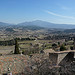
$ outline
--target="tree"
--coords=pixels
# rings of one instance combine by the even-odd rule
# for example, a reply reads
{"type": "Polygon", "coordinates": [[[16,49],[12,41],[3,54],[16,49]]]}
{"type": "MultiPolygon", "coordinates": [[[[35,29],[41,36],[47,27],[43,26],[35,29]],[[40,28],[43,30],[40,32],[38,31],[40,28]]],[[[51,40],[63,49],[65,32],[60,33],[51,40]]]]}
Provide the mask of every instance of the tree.
{"type": "Polygon", "coordinates": [[[73,46],[70,46],[70,49],[73,50],[73,46]]]}
{"type": "Polygon", "coordinates": [[[14,54],[20,54],[19,50],[19,46],[17,38],[15,40],[15,49],[14,54]]]}
{"type": "Polygon", "coordinates": [[[57,47],[57,44],[53,43],[52,46],[53,47],[57,47]]]}
{"type": "Polygon", "coordinates": [[[61,44],[60,51],[62,51],[66,50],[66,48],[63,44],[62,46],[61,44]]]}
{"type": "Polygon", "coordinates": [[[58,42],[59,47],[60,46],[60,42],[58,42]]]}
{"type": "Polygon", "coordinates": [[[55,48],[57,48],[57,44],[54,43],[53,42],[52,47],[55,51],[55,48]]]}

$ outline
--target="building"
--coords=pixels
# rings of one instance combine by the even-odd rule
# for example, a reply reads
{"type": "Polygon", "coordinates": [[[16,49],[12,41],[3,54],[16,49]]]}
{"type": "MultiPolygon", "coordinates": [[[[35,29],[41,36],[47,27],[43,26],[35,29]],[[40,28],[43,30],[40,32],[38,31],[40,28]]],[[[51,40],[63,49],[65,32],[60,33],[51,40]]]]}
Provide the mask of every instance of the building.
{"type": "Polygon", "coordinates": [[[69,50],[65,51],[53,52],[49,53],[49,57],[51,61],[53,66],[60,65],[60,66],[63,65],[67,65],[74,61],[75,59],[75,50],[69,50]]]}
{"type": "Polygon", "coordinates": [[[18,54],[16,55],[10,55],[0,56],[0,75],[20,75],[24,72],[25,68],[29,66],[29,60],[28,62],[29,58],[30,57],[23,55],[18,54]]]}

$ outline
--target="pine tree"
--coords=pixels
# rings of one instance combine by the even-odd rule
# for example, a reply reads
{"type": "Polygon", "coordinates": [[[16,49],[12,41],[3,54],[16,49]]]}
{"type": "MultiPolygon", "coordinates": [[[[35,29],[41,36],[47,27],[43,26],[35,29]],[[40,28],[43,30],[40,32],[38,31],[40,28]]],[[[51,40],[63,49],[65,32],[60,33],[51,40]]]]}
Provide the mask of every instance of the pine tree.
{"type": "Polygon", "coordinates": [[[14,54],[20,54],[19,50],[19,46],[17,38],[15,40],[15,49],[14,54]]]}

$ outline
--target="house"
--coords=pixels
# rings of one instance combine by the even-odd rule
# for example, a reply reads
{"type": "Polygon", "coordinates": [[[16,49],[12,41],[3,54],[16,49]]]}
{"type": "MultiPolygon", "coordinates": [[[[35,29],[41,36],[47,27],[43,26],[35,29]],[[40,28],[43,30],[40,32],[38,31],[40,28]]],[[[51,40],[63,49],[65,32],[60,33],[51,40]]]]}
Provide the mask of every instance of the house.
{"type": "Polygon", "coordinates": [[[10,75],[8,74],[13,75],[20,75],[24,72],[25,68],[29,66],[29,60],[28,62],[29,58],[30,57],[23,55],[18,54],[16,55],[7,55],[3,56],[5,55],[1,56],[0,57],[0,75],[10,75]]]}
{"type": "Polygon", "coordinates": [[[61,65],[59,66],[63,65],[67,65],[74,61],[75,59],[75,50],[66,50],[68,51],[64,51],[52,52],[49,53],[49,58],[52,63],[52,65],[56,66],[57,65],[61,65]]]}

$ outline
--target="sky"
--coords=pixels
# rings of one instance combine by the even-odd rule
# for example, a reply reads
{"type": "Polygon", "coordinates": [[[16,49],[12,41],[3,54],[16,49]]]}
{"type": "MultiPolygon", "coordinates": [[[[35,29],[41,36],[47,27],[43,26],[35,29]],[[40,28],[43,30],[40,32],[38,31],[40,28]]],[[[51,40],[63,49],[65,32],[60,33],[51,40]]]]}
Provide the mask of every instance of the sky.
{"type": "Polygon", "coordinates": [[[12,23],[15,24],[28,21],[40,20],[47,21],[52,23],[63,24],[75,24],[75,0],[0,0],[0,22],[12,23]]]}

